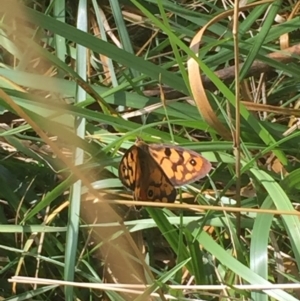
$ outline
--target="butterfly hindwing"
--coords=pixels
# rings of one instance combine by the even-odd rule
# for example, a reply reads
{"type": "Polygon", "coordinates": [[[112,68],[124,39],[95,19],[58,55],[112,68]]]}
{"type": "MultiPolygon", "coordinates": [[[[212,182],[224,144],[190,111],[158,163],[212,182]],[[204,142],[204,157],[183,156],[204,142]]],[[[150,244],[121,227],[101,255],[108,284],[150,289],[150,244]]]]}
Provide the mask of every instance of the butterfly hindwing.
{"type": "Polygon", "coordinates": [[[132,147],[127,150],[123,156],[119,166],[119,177],[123,185],[133,191],[135,190],[137,180],[140,176],[141,171],[140,170],[139,165],[137,161],[138,155],[138,147],[134,144],[132,147]]]}
{"type": "Polygon", "coordinates": [[[147,144],[145,148],[144,145],[133,145],[124,155],[119,166],[119,176],[123,185],[133,191],[135,200],[162,202],[174,202],[176,198],[176,190],[161,168],[148,152],[147,144]]]}

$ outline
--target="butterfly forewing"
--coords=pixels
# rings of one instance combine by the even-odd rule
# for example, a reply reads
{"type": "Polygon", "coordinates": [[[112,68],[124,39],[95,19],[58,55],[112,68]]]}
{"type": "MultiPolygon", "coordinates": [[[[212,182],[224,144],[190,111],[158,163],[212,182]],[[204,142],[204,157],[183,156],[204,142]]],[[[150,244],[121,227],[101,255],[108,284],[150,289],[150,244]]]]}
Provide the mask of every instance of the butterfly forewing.
{"type": "Polygon", "coordinates": [[[199,154],[195,152],[181,147],[162,144],[149,144],[149,152],[157,163],[162,167],[164,172],[174,186],[179,186],[187,184],[195,181],[203,177],[208,174],[211,169],[211,163],[199,154]]]}

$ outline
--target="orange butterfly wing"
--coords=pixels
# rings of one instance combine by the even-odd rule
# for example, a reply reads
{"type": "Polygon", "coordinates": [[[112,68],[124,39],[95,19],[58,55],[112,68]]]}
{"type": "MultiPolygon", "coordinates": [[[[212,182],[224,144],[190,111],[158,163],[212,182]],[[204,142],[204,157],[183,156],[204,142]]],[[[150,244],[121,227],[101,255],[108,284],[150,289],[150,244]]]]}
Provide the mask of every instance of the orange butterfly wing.
{"type": "Polygon", "coordinates": [[[164,144],[149,144],[149,152],[156,162],[162,167],[164,172],[174,186],[178,186],[185,185],[198,180],[202,178],[208,174],[212,167],[210,162],[203,157],[199,154],[191,150],[186,149],[181,147],[164,144]]]}
{"type": "Polygon", "coordinates": [[[143,201],[168,202],[174,202],[176,198],[176,190],[160,166],[156,162],[149,153],[148,149],[148,145],[142,142],[138,142],[127,150],[122,159],[119,166],[119,176],[123,185],[127,187],[134,192],[134,199],[143,201]]]}

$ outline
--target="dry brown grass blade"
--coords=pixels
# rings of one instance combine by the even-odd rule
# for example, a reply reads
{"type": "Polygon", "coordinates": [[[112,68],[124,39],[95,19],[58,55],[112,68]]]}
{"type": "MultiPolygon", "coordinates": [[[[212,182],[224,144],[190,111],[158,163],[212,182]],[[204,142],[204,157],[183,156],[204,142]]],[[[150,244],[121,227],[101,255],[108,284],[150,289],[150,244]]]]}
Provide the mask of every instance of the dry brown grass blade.
{"type": "MultiPolygon", "coordinates": [[[[283,50],[289,47],[289,34],[287,33],[281,36],[279,41],[280,43],[280,49],[283,50]]],[[[292,19],[297,15],[299,14],[300,6],[300,2],[298,1],[295,5],[292,11],[288,17],[287,20],[291,20],[292,19]]]]}
{"type": "Polygon", "coordinates": [[[293,115],[296,117],[300,117],[300,109],[291,108],[279,107],[271,105],[269,105],[253,103],[249,101],[242,101],[243,105],[250,111],[260,112],[264,112],[277,114],[284,115],[289,115],[287,116],[293,115]]]}
{"type": "MultiPolygon", "coordinates": [[[[221,123],[218,118],[210,104],[205,92],[204,86],[202,81],[200,69],[197,62],[191,57],[188,61],[188,67],[189,79],[192,92],[197,106],[199,111],[208,125],[214,128],[223,138],[228,140],[232,140],[232,136],[230,130],[221,123]]],[[[198,54],[202,38],[205,32],[210,26],[227,17],[233,15],[233,10],[229,10],[219,15],[214,18],[209,22],[196,34],[192,40],[190,47],[195,54],[198,54]]],[[[271,2],[273,1],[262,1],[251,4],[240,8],[240,11],[244,11],[261,4],[271,2]]]]}
{"type": "MultiPolygon", "coordinates": [[[[229,130],[219,121],[217,116],[211,106],[206,94],[201,77],[200,70],[198,64],[194,59],[190,58],[187,65],[188,67],[189,81],[193,96],[197,107],[203,118],[208,124],[210,126],[216,130],[224,139],[228,140],[232,140],[231,134],[229,130]]],[[[198,53],[199,49],[200,42],[204,33],[203,27],[196,35],[192,40],[190,48],[196,53],[198,53]]]]}

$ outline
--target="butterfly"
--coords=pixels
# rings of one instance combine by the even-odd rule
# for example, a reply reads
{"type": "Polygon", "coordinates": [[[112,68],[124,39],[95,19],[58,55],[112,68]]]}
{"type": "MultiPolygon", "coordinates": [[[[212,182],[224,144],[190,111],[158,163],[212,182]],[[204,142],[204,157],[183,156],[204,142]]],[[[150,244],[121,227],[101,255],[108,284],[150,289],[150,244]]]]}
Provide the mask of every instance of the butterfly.
{"type": "Polygon", "coordinates": [[[121,160],[119,167],[119,177],[123,185],[133,191],[133,200],[161,202],[174,202],[177,194],[175,187],[191,183],[203,177],[208,174],[212,167],[210,162],[197,153],[191,150],[177,146],[164,144],[146,144],[142,139],[137,139],[134,145],[127,150],[121,160]]]}

